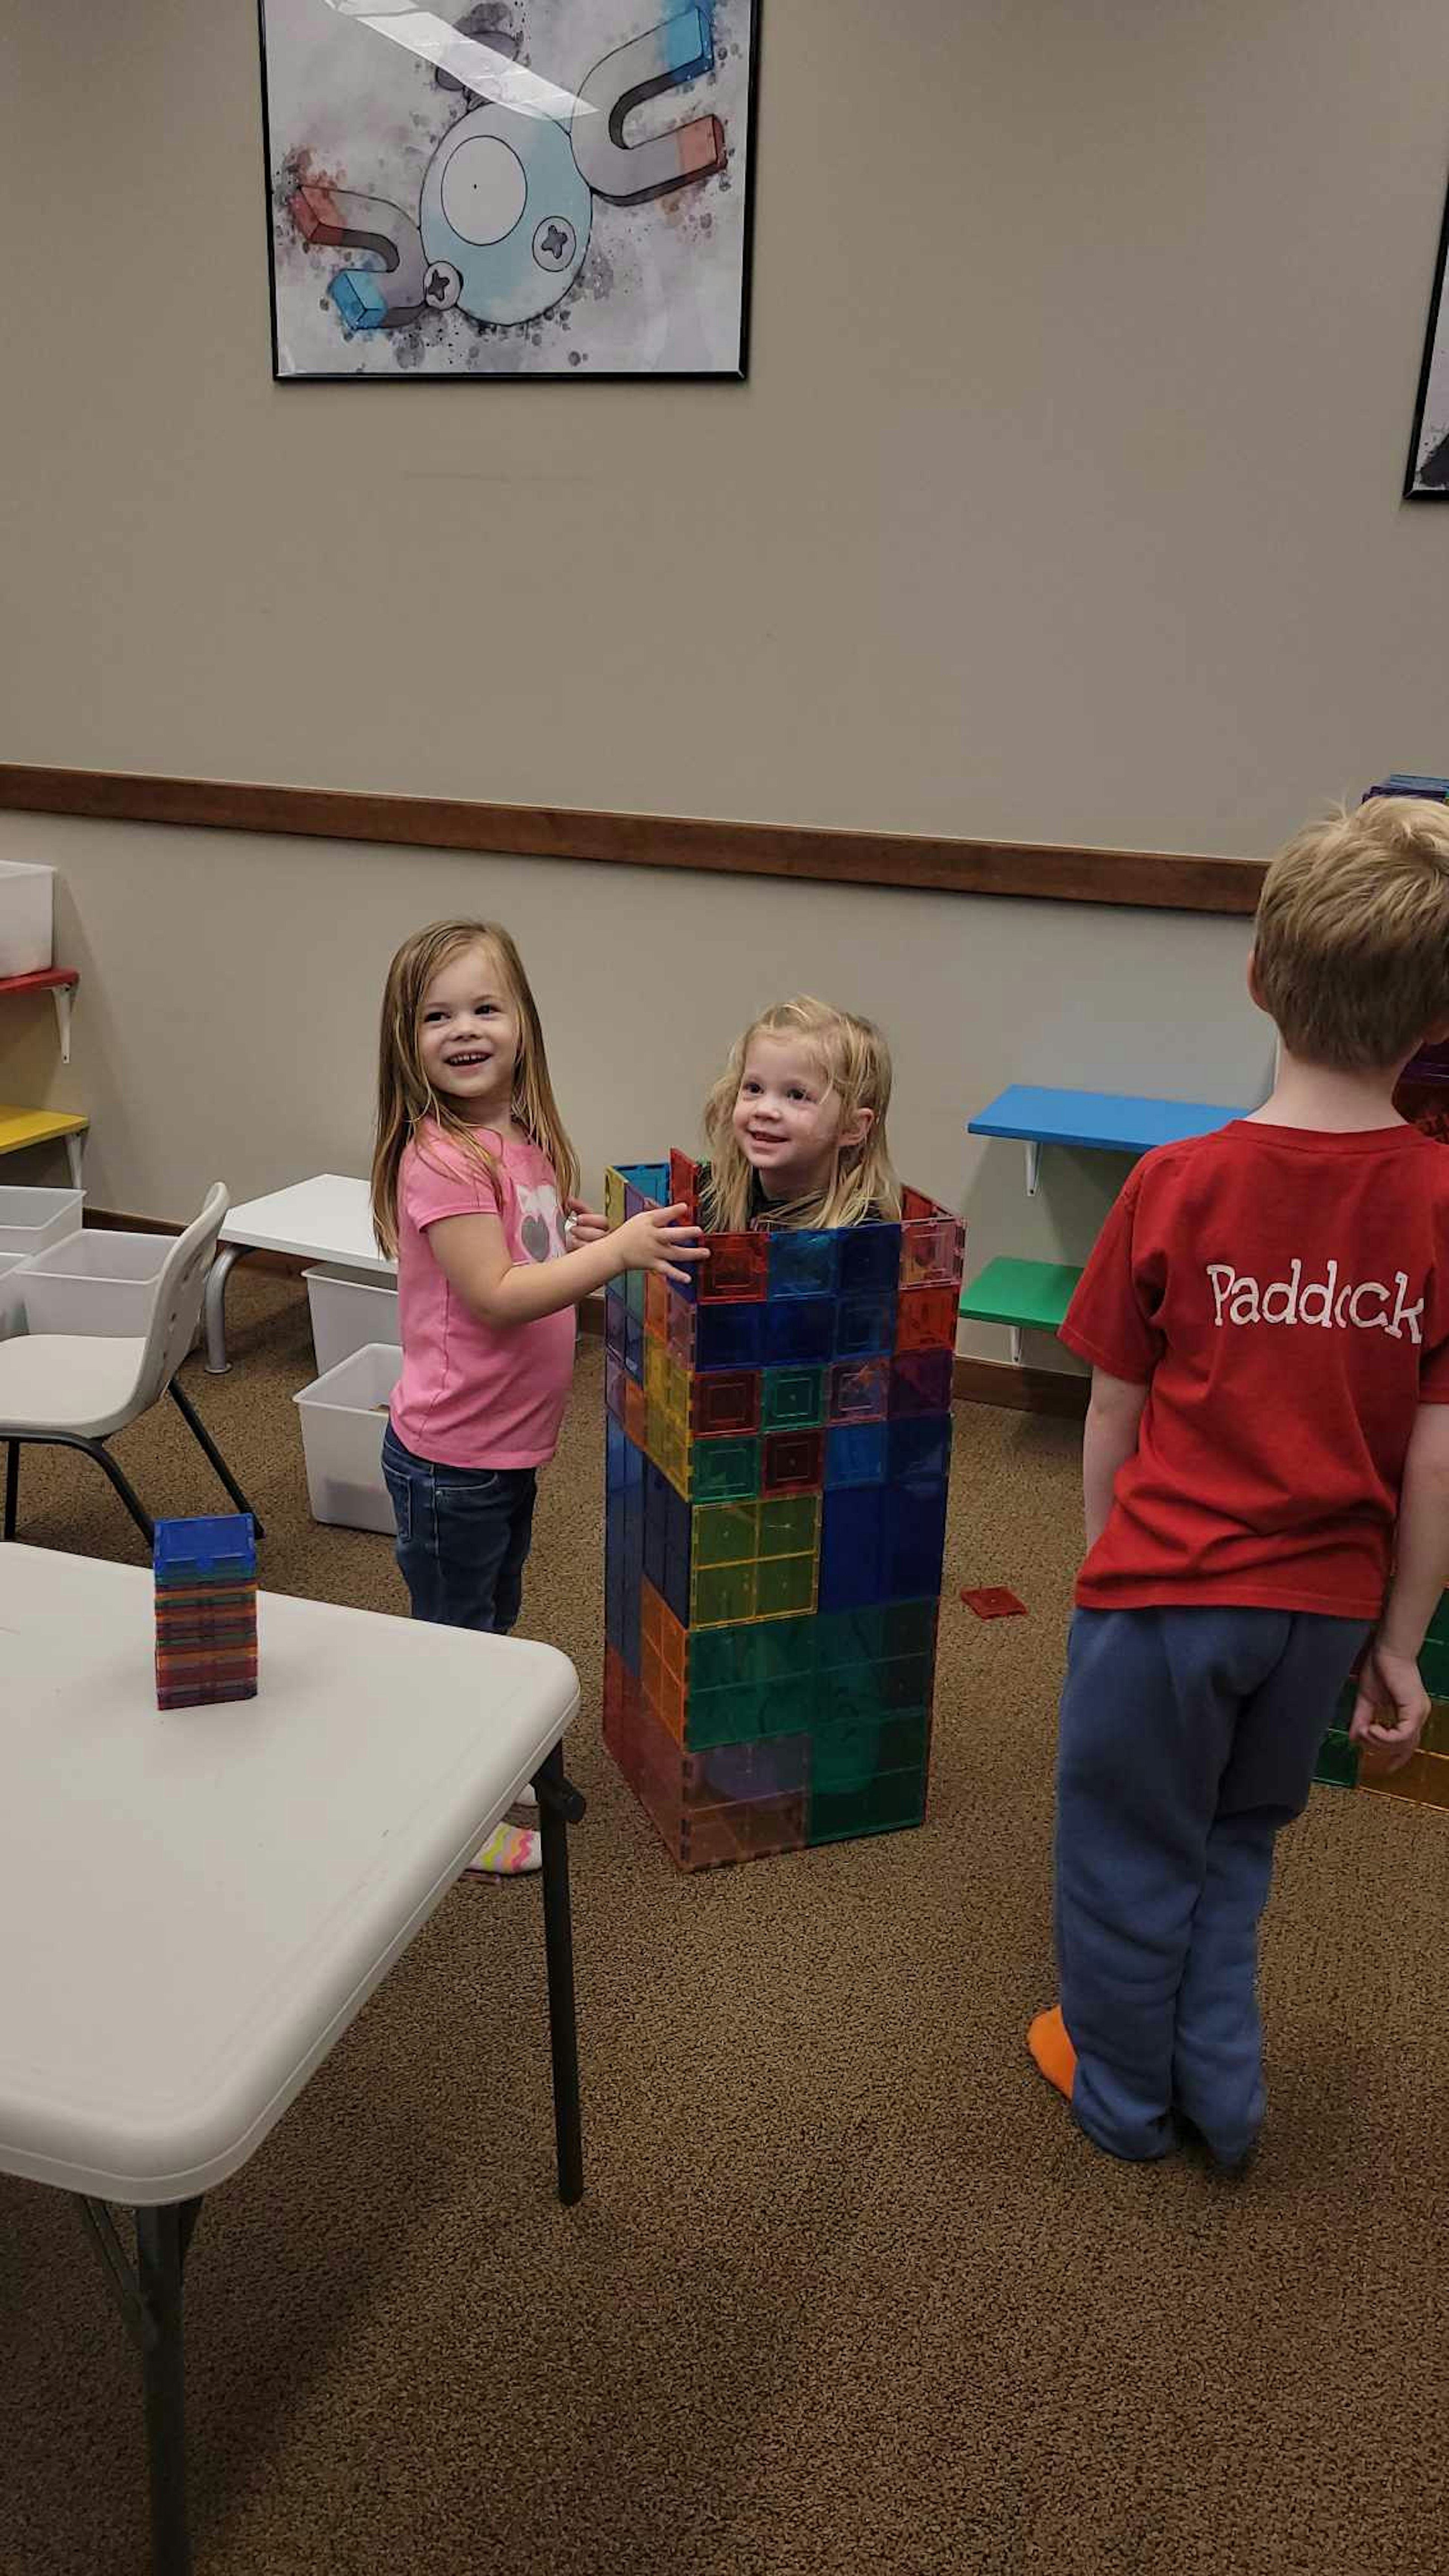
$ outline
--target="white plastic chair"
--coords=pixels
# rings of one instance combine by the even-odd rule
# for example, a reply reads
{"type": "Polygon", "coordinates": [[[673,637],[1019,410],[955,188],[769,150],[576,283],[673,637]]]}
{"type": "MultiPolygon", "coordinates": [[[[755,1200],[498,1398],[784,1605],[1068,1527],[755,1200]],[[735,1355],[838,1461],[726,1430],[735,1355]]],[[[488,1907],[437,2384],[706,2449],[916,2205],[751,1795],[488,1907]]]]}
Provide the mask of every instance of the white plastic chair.
{"type": "Polygon", "coordinates": [[[24,1445],[65,1445],[85,1451],[101,1466],[150,1547],[154,1524],[104,1443],[169,1393],[239,1511],[252,1508],[175,1377],[196,1336],[207,1274],[230,1198],[224,1184],[215,1183],[198,1217],[173,1243],[157,1282],[145,1338],[78,1335],[20,1335],[0,1342],[0,1438],[8,1443],[3,1530],[6,1541],[15,1537],[20,1452],[24,1445]]]}

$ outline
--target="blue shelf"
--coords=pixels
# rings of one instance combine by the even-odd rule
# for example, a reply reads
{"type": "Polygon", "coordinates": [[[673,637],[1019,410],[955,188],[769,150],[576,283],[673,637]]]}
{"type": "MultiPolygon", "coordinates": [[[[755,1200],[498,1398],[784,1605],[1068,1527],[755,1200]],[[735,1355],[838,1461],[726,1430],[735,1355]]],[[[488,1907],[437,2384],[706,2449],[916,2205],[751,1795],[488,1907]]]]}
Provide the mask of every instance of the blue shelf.
{"type": "Polygon", "coordinates": [[[1241,1107],[1016,1085],[1005,1091],[986,1110],[968,1122],[968,1132],[977,1135],[1140,1155],[1156,1146],[1209,1133],[1246,1114],[1241,1107]]]}

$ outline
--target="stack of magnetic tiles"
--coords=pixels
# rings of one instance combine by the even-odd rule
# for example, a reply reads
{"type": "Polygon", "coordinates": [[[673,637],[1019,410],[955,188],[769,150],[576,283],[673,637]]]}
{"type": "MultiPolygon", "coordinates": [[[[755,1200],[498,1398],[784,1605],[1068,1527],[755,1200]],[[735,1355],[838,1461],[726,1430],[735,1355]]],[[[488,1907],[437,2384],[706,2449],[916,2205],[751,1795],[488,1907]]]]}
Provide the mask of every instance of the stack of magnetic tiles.
{"type": "MultiPolygon", "coordinates": [[[[926,1800],[937,1614],[944,1548],[953,1356],[965,1230],[951,1212],[907,1190],[901,1222],[835,1230],[707,1236],[710,1257],[686,1292],[636,1272],[611,1286],[607,1309],[607,1489],[605,1741],[678,1864],[688,1870],[920,1823],[926,1800]]],[[[699,1167],[677,1152],[667,1162],[622,1166],[607,1175],[606,1212],[615,1224],[651,1205],[698,1206],[699,1167]]]]}
{"type": "Polygon", "coordinates": [[[172,1709],[251,1698],[257,1694],[256,1540],[251,1514],[161,1520],[155,1524],[156,1680],[158,1707],[172,1709]]]}
{"type": "Polygon", "coordinates": [[[1397,1770],[1385,1772],[1361,1758],[1347,1731],[1356,1697],[1356,1686],[1350,1682],[1342,1695],[1333,1726],[1321,1749],[1315,1777],[1322,1784],[1367,1790],[1449,1810],[1449,1597],[1447,1593],[1441,1600],[1419,1658],[1420,1674],[1433,1702],[1418,1751],[1397,1770]]]}

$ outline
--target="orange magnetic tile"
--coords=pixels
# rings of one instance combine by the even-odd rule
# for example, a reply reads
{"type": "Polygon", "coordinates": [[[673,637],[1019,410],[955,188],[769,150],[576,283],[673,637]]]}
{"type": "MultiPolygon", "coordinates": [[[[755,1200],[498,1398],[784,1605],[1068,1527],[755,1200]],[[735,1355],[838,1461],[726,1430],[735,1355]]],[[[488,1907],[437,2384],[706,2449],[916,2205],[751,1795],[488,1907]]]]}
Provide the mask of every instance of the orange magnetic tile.
{"type": "Polygon", "coordinates": [[[898,1352],[940,1348],[954,1348],[957,1326],[957,1299],[955,1290],[947,1286],[926,1287],[903,1290],[898,1299],[895,1347],[898,1352]]]}

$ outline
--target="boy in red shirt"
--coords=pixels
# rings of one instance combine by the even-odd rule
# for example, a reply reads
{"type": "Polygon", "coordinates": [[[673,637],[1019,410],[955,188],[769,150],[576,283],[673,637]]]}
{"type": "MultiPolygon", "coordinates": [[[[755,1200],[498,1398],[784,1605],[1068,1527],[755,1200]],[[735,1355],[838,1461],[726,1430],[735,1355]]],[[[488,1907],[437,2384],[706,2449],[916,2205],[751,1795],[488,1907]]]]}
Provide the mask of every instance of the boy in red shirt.
{"type": "Polygon", "coordinates": [[[1055,1898],[1061,2005],[1032,2022],[1027,2044],[1090,2138],[1127,2160],[1162,2157],[1189,2127],[1228,2170],[1246,2162],[1264,2112],[1255,1952],[1278,1831],[1305,1808],[1318,1748],[1350,1670],[1364,1657],[1350,1734],[1385,1767],[1411,1756],[1429,1708],[1415,1660],[1449,1573],[1449,1153],[1397,1117],[1391,1099],[1402,1067],[1423,1042],[1449,1034],[1449,809],[1411,798],[1383,798],[1297,835],[1268,872],[1257,918],[1249,988],[1282,1037],[1278,1081],[1263,1108],[1213,1134],[1151,1151],[1131,1173],[1080,1282],[1061,1339],[1094,1368],[1083,1455],[1088,1552],[1078,1581],[1060,1720],[1055,1898]]]}

